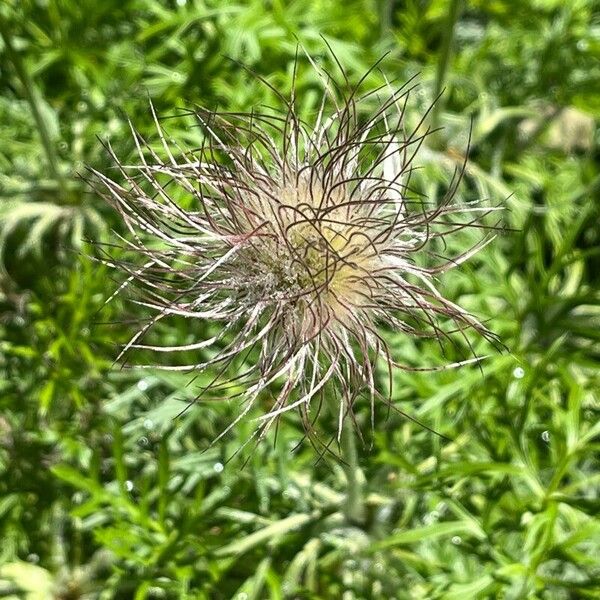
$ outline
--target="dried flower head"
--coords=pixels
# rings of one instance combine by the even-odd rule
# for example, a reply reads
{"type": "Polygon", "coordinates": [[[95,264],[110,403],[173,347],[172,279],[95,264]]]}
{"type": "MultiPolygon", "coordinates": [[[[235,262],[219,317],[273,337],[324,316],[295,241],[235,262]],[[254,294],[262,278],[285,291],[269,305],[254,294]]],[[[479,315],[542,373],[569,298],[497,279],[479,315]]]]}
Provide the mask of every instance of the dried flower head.
{"type": "Polygon", "coordinates": [[[117,181],[95,171],[96,185],[121,215],[130,235],[122,244],[140,260],[108,262],[128,275],[122,286],[136,290],[136,302],[154,314],[123,348],[120,359],[135,348],[175,354],[197,350],[197,363],[151,366],[176,371],[195,371],[210,368],[214,378],[197,396],[231,398],[230,385],[235,382],[242,409],[227,431],[249,412],[259,397],[274,389],[269,411],[259,417],[258,439],[284,413],[297,409],[309,434],[324,396],[335,399],[339,431],[360,395],[368,396],[373,410],[378,398],[390,403],[393,368],[410,368],[394,362],[379,324],[411,336],[437,337],[443,344],[471,330],[495,342],[493,334],[477,319],[439,293],[434,278],[464,262],[491,239],[490,235],[458,256],[442,257],[439,242],[463,228],[478,224],[482,214],[493,210],[474,204],[460,204],[453,199],[463,171],[456,172],[443,199],[426,201],[410,187],[413,159],[428,133],[421,120],[407,132],[404,118],[412,81],[395,90],[390,84],[361,95],[360,86],[340,88],[316,68],[322,77],[323,100],[310,125],[297,115],[295,97],[281,99],[284,109],[241,114],[196,110],[189,113],[206,134],[201,148],[187,151],[166,137],[164,126],[153,112],[162,149],[159,153],[132,128],[140,162],[125,166],[111,153],[120,173],[117,181]],[[155,324],[174,315],[223,325],[215,336],[179,346],[147,345],[142,339],[155,324]],[[387,395],[376,386],[376,366],[379,360],[388,374],[387,395]],[[175,199],[177,189],[195,202],[195,210],[186,210],[175,199]],[[377,101],[375,113],[363,119],[362,108],[377,101]],[[242,356],[244,368],[231,365],[242,356]]]}

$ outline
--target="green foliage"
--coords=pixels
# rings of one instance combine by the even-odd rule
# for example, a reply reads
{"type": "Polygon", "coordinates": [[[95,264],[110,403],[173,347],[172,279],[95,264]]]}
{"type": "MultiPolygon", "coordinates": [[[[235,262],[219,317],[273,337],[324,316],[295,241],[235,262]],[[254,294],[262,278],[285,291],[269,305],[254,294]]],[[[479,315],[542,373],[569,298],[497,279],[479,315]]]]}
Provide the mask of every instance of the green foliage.
{"type": "MultiPolygon", "coordinates": [[[[452,0],[310,1],[9,0],[0,6],[0,535],[0,595],[12,598],[258,598],[355,599],[600,598],[600,428],[599,155],[600,8],[595,0],[459,1],[456,23],[449,16],[452,0]],[[284,93],[290,89],[298,41],[332,73],[337,68],[320,36],[324,36],[354,82],[386,50],[385,74],[400,81],[420,72],[416,107],[427,107],[441,86],[447,91],[433,119],[443,128],[422,151],[415,185],[434,197],[463,160],[472,122],[472,136],[462,195],[507,207],[501,219],[508,228],[476,258],[444,281],[446,293],[489,321],[511,352],[492,354],[481,367],[431,373],[396,372],[393,393],[395,406],[442,435],[381,407],[371,434],[367,402],[357,417],[367,440],[358,447],[365,506],[364,518],[350,523],[344,515],[346,477],[344,467],[331,458],[318,461],[294,416],[285,417],[274,440],[236,453],[252,433],[252,419],[211,445],[238,409],[235,402],[190,404],[207,373],[196,379],[112,367],[117,348],[143,315],[119,300],[103,304],[116,287],[86,239],[108,241],[121,224],[79,177],[87,165],[103,171],[109,164],[98,136],[124,158],[133,150],[127,116],[145,136],[152,133],[148,96],[162,115],[197,104],[237,111],[278,101],[239,61],[284,93]]],[[[417,366],[447,363],[436,345],[385,332],[404,363],[417,366]]],[[[301,52],[297,72],[298,100],[305,115],[317,107],[319,81],[301,52]]],[[[185,323],[158,334],[178,344],[205,333],[198,325],[185,323]]],[[[169,132],[184,143],[198,144],[198,133],[174,119],[169,132]]]]}

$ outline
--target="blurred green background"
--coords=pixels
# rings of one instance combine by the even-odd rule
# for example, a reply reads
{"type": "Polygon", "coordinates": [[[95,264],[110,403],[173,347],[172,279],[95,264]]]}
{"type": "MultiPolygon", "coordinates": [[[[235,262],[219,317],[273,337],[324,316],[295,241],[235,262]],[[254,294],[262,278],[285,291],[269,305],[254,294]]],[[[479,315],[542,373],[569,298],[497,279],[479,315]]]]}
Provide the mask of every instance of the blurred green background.
{"type": "MultiPolygon", "coordinates": [[[[338,599],[600,598],[600,308],[600,132],[600,4],[593,0],[55,0],[3,0],[0,15],[0,598],[338,599]],[[251,420],[238,426],[224,442],[208,447],[236,412],[235,404],[199,405],[173,419],[196,393],[185,377],[112,368],[117,348],[134,330],[135,309],[119,300],[102,307],[116,286],[108,269],[88,258],[97,251],[84,240],[108,240],[123,228],[115,214],[76,176],[88,165],[108,173],[110,163],[99,140],[109,141],[124,161],[133,150],[127,116],[143,134],[152,135],[149,96],[161,115],[192,104],[242,111],[274,100],[268,90],[229,58],[245,63],[283,92],[289,92],[297,41],[331,73],[336,68],[321,37],[325,37],[354,82],[385,52],[384,72],[400,81],[418,73],[420,84],[415,110],[428,105],[440,89],[447,90],[430,120],[444,128],[421,152],[421,184],[432,196],[461,161],[472,122],[469,163],[460,195],[504,206],[505,232],[476,258],[443,281],[442,291],[486,320],[512,352],[493,354],[482,369],[394,375],[396,406],[449,438],[445,439],[398,415],[378,415],[374,437],[369,434],[367,403],[360,414],[369,442],[358,454],[365,481],[365,520],[351,525],[342,516],[345,476],[335,461],[318,461],[308,444],[293,451],[303,432],[294,415],[284,419],[274,440],[226,462],[254,428],[251,420]]],[[[385,332],[396,353],[415,367],[444,363],[437,346],[385,332]]],[[[298,98],[304,115],[318,104],[320,82],[302,54],[298,66],[298,98]]],[[[176,344],[203,334],[201,325],[158,332],[176,344]]],[[[198,133],[175,120],[168,130],[178,141],[192,143],[198,133]]]]}

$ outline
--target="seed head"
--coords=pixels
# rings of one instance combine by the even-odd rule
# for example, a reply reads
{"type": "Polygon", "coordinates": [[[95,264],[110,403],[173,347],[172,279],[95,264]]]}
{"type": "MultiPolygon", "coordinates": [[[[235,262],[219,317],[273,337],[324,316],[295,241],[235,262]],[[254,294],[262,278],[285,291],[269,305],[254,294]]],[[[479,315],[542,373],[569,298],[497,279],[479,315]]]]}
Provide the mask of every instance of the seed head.
{"type": "Polygon", "coordinates": [[[267,397],[269,405],[256,430],[259,439],[282,414],[297,409],[309,435],[324,397],[334,398],[339,430],[361,395],[368,397],[373,413],[377,398],[391,405],[392,370],[407,367],[394,362],[381,325],[412,337],[437,337],[441,344],[452,343],[457,335],[468,341],[469,329],[493,342],[496,338],[482,323],[438,292],[435,278],[465,261],[490,240],[490,235],[458,256],[446,257],[440,253],[445,238],[468,226],[481,227],[479,217],[493,209],[457,202],[454,196],[464,170],[458,169],[442,199],[425,199],[411,188],[414,158],[429,133],[421,120],[407,132],[404,117],[413,82],[396,89],[389,84],[363,94],[359,87],[339,86],[323,74],[323,100],[308,124],[297,114],[295,93],[287,100],[277,93],[284,108],[244,114],[196,110],[186,113],[202,128],[204,143],[199,149],[184,149],[166,135],[163,122],[153,112],[161,152],[132,129],[139,161],[133,165],[123,165],[108,147],[120,174],[114,179],[95,171],[96,186],[121,215],[129,234],[122,244],[135,259],[108,262],[127,274],[120,289],[133,288],[135,301],[153,315],[122,349],[119,360],[137,348],[174,355],[172,363],[146,367],[192,372],[210,368],[215,378],[199,392],[198,399],[238,397],[241,409],[228,430],[249,412],[259,398],[267,397]],[[144,344],[147,333],[160,321],[176,316],[221,324],[217,335],[178,346],[144,344]],[[387,372],[387,396],[377,382],[377,364],[387,372]],[[181,364],[175,356],[195,352],[198,358],[193,364],[181,364]],[[377,109],[365,118],[363,109],[377,102],[377,109]]]}

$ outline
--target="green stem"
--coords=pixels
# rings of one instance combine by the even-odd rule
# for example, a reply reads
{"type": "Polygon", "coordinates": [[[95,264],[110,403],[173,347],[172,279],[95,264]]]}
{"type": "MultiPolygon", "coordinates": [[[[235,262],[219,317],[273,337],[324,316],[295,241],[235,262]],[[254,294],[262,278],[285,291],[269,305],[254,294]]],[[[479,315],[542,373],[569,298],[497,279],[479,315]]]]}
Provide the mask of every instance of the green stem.
{"type": "MultiPolygon", "coordinates": [[[[345,499],[343,510],[346,521],[350,524],[361,525],[365,519],[364,492],[364,476],[358,464],[358,454],[353,420],[348,414],[344,414],[340,442],[340,464],[343,470],[346,481],[345,499]]],[[[334,396],[329,396],[327,403],[328,408],[335,421],[339,418],[340,405],[336,403],[334,396]]]]}
{"type": "Polygon", "coordinates": [[[60,171],[54,146],[46,123],[39,106],[40,99],[34,84],[25,67],[18,52],[15,50],[10,33],[4,19],[0,16],[0,37],[3,39],[7,55],[13,66],[24,90],[26,98],[29,104],[40,135],[41,142],[44,148],[48,164],[52,177],[56,180],[63,191],[65,190],[65,181],[60,171]]]}
{"type": "MultiPolygon", "coordinates": [[[[456,24],[459,16],[462,3],[462,0],[451,0],[448,16],[438,62],[437,66],[434,98],[438,98],[442,91],[446,79],[451,57],[456,24]]],[[[439,123],[439,115],[443,107],[442,97],[437,100],[432,112],[432,128],[436,128],[439,123]]]]}
{"type": "Polygon", "coordinates": [[[343,426],[341,441],[342,464],[346,478],[347,487],[344,513],[347,521],[353,524],[362,524],[365,519],[365,510],[363,494],[364,482],[364,477],[358,464],[358,455],[356,443],[356,437],[351,419],[345,417],[345,422],[343,426]]]}
{"type": "Polygon", "coordinates": [[[382,0],[380,10],[380,34],[382,38],[391,31],[394,11],[395,0],[382,0]]]}

